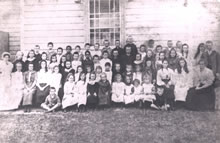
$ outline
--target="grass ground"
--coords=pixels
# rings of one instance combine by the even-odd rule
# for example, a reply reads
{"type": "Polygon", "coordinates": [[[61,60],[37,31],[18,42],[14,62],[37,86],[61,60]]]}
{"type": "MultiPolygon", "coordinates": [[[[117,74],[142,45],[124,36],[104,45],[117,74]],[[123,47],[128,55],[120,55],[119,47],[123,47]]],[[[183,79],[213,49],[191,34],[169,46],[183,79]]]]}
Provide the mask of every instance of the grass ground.
{"type": "Polygon", "coordinates": [[[108,109],[105,111],[88,111],[85,113],[79,113],[71,112],[65,113],[61,112],[53,113],[45,113],[39,112],[30,114],[10,113],[0,113],[0,143],[24,143],[28,142],[39,143],[86,143],[90,142],[95,143],[119,143],[123,142],[142,143],[220,143],[220,112],[203,112],[177,111],[167,112],[147,110],[145,111],[137,109],[126,109],[122,110],[114,109],[108,109]]]}

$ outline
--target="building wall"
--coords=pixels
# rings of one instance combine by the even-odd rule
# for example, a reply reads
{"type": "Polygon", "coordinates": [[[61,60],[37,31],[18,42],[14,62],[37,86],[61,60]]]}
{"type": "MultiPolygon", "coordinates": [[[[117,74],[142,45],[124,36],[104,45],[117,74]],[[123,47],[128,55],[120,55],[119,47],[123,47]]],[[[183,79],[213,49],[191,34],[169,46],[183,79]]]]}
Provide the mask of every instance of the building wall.
{"type": "Polygon", "coordinates": [[[153,39],[157,40],[156,44],[161,44],[166,46],[167,40],[172,40],[175,42],[180,39],[184,43],[188,43],[192,49],[196,49],[196,48],[200,42],[204,42],[207,40],[214,40],[216,47],[220,47],[220,1],[214,0],[189,0],[187,1],[188,5],[184,7],[184,3],[186,0],[128,0],[125,6],[125,36],[132,35],[134,39],[138,45],[145,43],[149,39],[153,39]]]}
{"type": "Polygon", "coordinates": [[[14,54],[15,56],[16,51],[20,49],[20,0],[0,0],[0,31],[8,32],[9,34],[9,49],[13,56],[14,54]]]}
{"type": "MultiPolygon", "coordinates": [[[[149,39],[151,38],[156,40],[156,44],[166,45],[167,40],[171,39],[175,42],[178,40],[188,43],[192,49],[195,49],[199,43],[208,40],[213,40],[215,43],[215,48],[220,47],[220,4],[219,0],[188,0],[188,6],[184,7],[184,0],[127,0],[122,1],[124,9],[122,10],[124,18],[123,17],[122,27],[124,35],[122,35],[122,40],[126,39],[127,36],[132,35],[137,45],[143,44],[149,39]]],[[[64,47],[68,44],[74,46],[77,44],[83,45],[83,43],[89,41],[88,36],[88,1],[86,0],[0,0],[0,6],[2,7],[0,10],[0,30],[2,31],[9,32],[9,47],[12,54],[14,55],[17,50],[29,50],[39,43],[42,49],[46,49],[46,44],[51,41],[55,42],[55,47],[64,47]]]]}
{"type": "Polygon", "coordinates": [[[41,49],[46,49],[47,43],[50,42],[54,42],[55,48],[60,47],[60,46],[64,48],[68,45],[75,46],[77,43],[82,45],[85,41],[85,21],[86,17],[84,15],[85,11],[84,10],[85,5],[82,3],[78,3],[74,0],[24,0],[22,14],[23,12],[23,23],[22,21],[23,29],[22,38],[23,50],[27,50],[34,47],[36,44],[40,45],[41,49]]]}

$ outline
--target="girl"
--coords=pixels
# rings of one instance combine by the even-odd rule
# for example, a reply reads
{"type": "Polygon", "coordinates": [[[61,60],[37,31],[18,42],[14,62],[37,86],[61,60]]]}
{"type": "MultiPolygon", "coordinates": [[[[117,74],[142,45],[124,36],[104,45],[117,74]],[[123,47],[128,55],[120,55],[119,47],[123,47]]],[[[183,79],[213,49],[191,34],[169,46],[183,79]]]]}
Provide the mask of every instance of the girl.
{"type": "Polygon", "coordinates": [[[38,67],[37,65],[38,70],[37,71],[41,70],[40,69],[40,64],[42,60],[46,61],[48,66],[49,65],[50,61],[48,61],[48,54],[45,52],[44,51],[41,55],[41,61],[38,62],[38,67]]]}
{"type": "Polygon", "coordinates": [[[23,60],[23,56],[24,56],[23,52],[19,51],[16,53],[16,57],[14,58],[16,58],[14,62],[13,63],[13,68],[12,72],[15,72],[16,70],[16,65],[19,61],[22,65],[22,72],[24,72],[25,68],[25,64],[23,60]]]}
{"type": "Polygon", "coordinates": [[[86,74],[82,72],[81,72],[79,81],[77,83],[76,81],[75,90],[75,95],[77,96],[78,100],[78,112],[82,112],[86,111],[86,107],[87,95],[87,89],[86,74]]]}
{"type": "Polygon", "coordinates": [[[143,102],[145,106],[146,107],[148,108],[152,106],[154,100],[156,100],[156,98],[154,94],[155,94],[155,88],[151,81],[152,81],[148,76],[144,76],[143,79],[142,88],[143,86],[143,94],[144,94],[143,98],[143,102]]]}
{"type": "Polygon", "coordinates": [[[24,90],[23,95],[22,106],[24,106],[25,107],[24,112],[30,112],[31,110],[32,103],[34,95],[36,91],[36,84],[37,78],[37,74],[34,70],[34,66],[33,63],[29,63],[28,67],[28,71],[24,73],[24,90]]]}
{"type": "Polygon", "coordinates": [[[110,101],[111,101],[110,97],[111,93],[111,86],[108,80],[107,81],[107,77],[105,73],[102,73],[100,77],[101,77],[101,80],[98,82],[99,86],[98,94],[99,100],[99,106],[104,107],[104,108],[110,106],[110,101]]]}
{"type": "Polygon", "coordinates": [[[62,101],[62,108],[64,111],[65,112],[67,111],[68,107],[70,107],[76,105],[78,102],[78,98],[75,94],[75,88],[74,75],[71,73],[69,73],[67,77],[67,79],[64,85],[64,95],[62,101]]]}
{"type": "Polygon", "coordinates": [[[169,53],[168,62],[169,60],[169,66],[174,72],[177,67],[178,62],[179,60],[175,49],[173,48],[172,48],[169,53]]]}
{"type": "Polygon", "coordinates": [[[174,73],[172,69],[168,68],[168,62],[169,61],[165,60],[163,61],[163,65],[161,69],[159,71],[158,69],[157,78],[157,85],[162,86],[164,86],[164,95],[167,102],[167,104],[169,104],[171,110],[175,109],[174,108],[174,90],[173,79],[174,73]]]}
{"type": "Polygon", "coordinates": [[[121,106],[122,106],[122,105],[124,102],[124,97],[125,85],[122,81],[122,76],[119,74],[115,74],[117,75],[113,78],[115,79],[112,85],[112,102],[115,104],[113,105],[119,106],[117,105],[121,106]]]}
{"type": "Polygon", "coordinates": [[[124,99],[125,106],[126,104],[128,108],[129,106],[130,108],[130,104],[131,106],[134,102],[134,96],[135,98],[134,94],[132,82],[132,78],[130,76],[126,76],[125,79],[125,84],[124,99]]]}
{"type": "Polygon", "coordinates": [[[94,55],[93,58],[94,68],[95,70],[97,66],[100,66],[100,61],[99,63],[100,58],[99,60],[100,57],[98,55],[94,55]]]}
{"type": "Polygon", "coordinates": [[[143,88],[140,83],[141,83],[139,79],[135,79],[133,82],[134,87],[133,88],[135,100],[135,102],[139,103],[139,107],[142,108],[143,106],[143,88]]]}
{"type": "Polygon", "coordinates": [[[198,64],[201,59],[204,60],[206,65],[207,65],[208,61],[208,58],[206,52],[206,48],[204,43],[200,43],[197,49],[197,51],[194,57],[194,66],[198,66],[198,64]]]}
{"type": "Polygon", "coordinates": [[[66,61],[65,63],[65,67],[63,71],[61,72],[62,76],[62,84],[63,86],[65,82],[68,74],[71,73],[74,75],[75,73],[74,69],[72,69],[71,65],[71,61],[66,61]]]}
{"type": "Polygon", "coordinates": [[[155,57],[153,52],[150,48],[149,50],[147,50],[146,56],[144,60],[144,61],[149,60],[150,60],[155,63],[155,57]]]}
{"type": "Polygon", "coordinates": [[[155,63],[155,66],[157,71],[161,69],[162,68],[162,64],[163,60],[167,59],[165,57],[165,53],[164,52],[160,52],[159,54],[159,58],[158,59],[155,63]]]}
{"type": "Polygon", "coordinates": [[[175,86],[174,91],[176,107],[179,108],[185,107],[184,106],[185,103],[188,90],[191,84],[189,81],[190,81],[189,75],[189,71],[185,59],[181,58],[178,63],[177,69],[175,71],[175,78],[174,82],[175,86]]]}
{"type": "Polygon", "coordinates": [[[58,66],[57,59],[56,55],[55,54],[51,56],[50,62],[48,66],[48,72],[51,73],[52,73],[55,66],[58,66]]]}
{"type": "Polygon", "coordinates": [[[8,101],[7,99],[9,95],[10,95],[9,90],[6,89],[10,88],[11,84],[11,73],[13,68],[13,64],[9,61],[10,57],[10,53],[6,52],[5,51],[2,55],[2,60],[0,62],[0,81],[1,79],[0,86],[0,110],[5,110],[6,108],[6,111],[8,106],[7,101],[8,101]]]}
{"type": "Polygon", "coordinates": [[[89,66],[86,66],[86,81],[88,82],[90,78],[90,73],[91,75],[92,70],[91,66],[87,65],[89,66]]]}
{"type": "Polygon", "coordinates": [[[27,56],[27,60],[25,62],[25,71],[29,70],[28,69],[28,65],[31,61],[34,65],[34,69],[36,72],[37,68],[37,64],[38,65],[37,61],[35,57],[35,51],[34,50],[30,50],[27,56]]]}
{"type": "Polygon", "coordinates": [[[142,67],[139,63],[138,65],[135,65],[135,72],[133,74],[133,79],[138,79],[141,83],[142,81],[142,67]]]}
{"type": "Polygon", "coordinates": [[[78,66],[77,69],[76,73],[75,74],[75,80],[76,82],[79,81],[80,75],[82,71],[83,73],[83,69],[82,66],[78,66]]]}
{"type": "Polygon", "coordinates": [[[78,52],[74,52],[73,55],[72,68],[76,71],[78,66],[81,66],[82,64],[82,63],[79,58],[80,58],[79,55],[79,53],[78,52]]]}
{"type": "Polygon", "coordinates": [[[142,64],[143,63],[142,56],[140,53],[137,53],[136,56],[136,58],[134,62],[135,65],[142,64]]]}
{"type": "Polygon", "coordinates": [[[24,85],[23,75],[22,70],[22,63],[18,62],[16,65],[16,72],[12,73],[11,76],[11,88],[8,90],[11,90],[10,96],[8,96],[9,98],[7,99],[9,99],[7,103],[8,105],[8,110],[11,110],[18,109],[18,107],[19,107],[22,100],[24,85]]]}
{"type": "Polygon", "coordinates": [[[157,71],[154,67],[151,60],[147,60],[145,64],[145,67],[143,72],[143,76],[148,76],[151,77],[149,78],[153,80],[151,81],[154,85],[156,83],[156,79],[157,71]]]}
{"type": "Polygon", "coordinates": [[[105,71],[104,72],[106,73],[107,77],[107,79],[110,83],[111,85],[112,81],[112,75],[111,64],[107,62],[105,65],[105,71]]]}
{"type": "MultiPolygon", "coordinates": [[[[103,51],[102,56],[103,57],[100,61],[100,67],[101,65],[102,69],[105,69],[105,65],[108,61],[112,66],[112,62],[109,58],[109,54],[108,51],[103,51]]],[[[112,69],[111,68],[111,70],[112,70],[112,69]]]]}
{"type": "Polygon", "coordinates": [[[43,60],[40,65],[41,65],[40,69],[41,70],[37,72],[37,81],[36,88],[37,86],[36,90],[35,105],[38,106],[45,101],[45,99],[49,93],[49,82],[50,80],[49,75],[47,71],[47,62],[43,60]]]}
{"type": "Polygon", "coordinates": [[[139,53],[141,54],[141,61],[144,61],[146,54],[146,46],[145,45],[141,45],[139,49],[139,53]]]}
{"type": "Polygon", "coordinates": [[[93,73],[90,73],[90,77],[89,81],[87,85],[87,107],[92,108],[90,109],[95,109],[97,107],[98,103],[98,83],[96,81],[96,76],[95,72],[91,72],[93,73]]]}
{"type": "Polygon", "coordinates": [[[53,70],[51,74],[50,75],[50,87],[54,87],[56,91],[56,95],[58,95],[59,90],[62,86],[61,85],[61,80],[62,76],[59,72],[59,68],[58,65],[55,65],[53,68],[53,70]]]}
{"type": "Polygon", "coordinates": [[[62,73],[63,72],[65,68],[66,56],[63,55],[60,60],[59,67],[59,72],[62,73]]]}
{"type": "Polygon", "coordinates": [[[97,66],[96,69],[95,74],[96,72],[96,82],[99,82],[101,78],[102,70],[101,66],[97,66]]]}

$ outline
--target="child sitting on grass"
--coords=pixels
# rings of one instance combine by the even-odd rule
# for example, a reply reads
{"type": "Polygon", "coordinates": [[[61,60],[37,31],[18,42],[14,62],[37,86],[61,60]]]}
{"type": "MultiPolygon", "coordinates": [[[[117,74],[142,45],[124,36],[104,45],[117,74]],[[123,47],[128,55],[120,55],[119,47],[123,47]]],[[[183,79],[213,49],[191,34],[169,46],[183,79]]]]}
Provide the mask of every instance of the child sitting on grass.
{"type": "Polygon", "coordinates": [[[153,104],[151,104],[151,107],[158,110],[163,110],[167,111],[169,109],[169,105],[167,104],[166,103],[165,97],[164,94],[164,87],[162,86],[157,86],[157,91],[155,95],[156,96],[156,100],[153,101],[153,104]]]}
{"type": "Polygon", "coordinates": [[[55,87],[50,87],[50,92],[48,96],[46,97],[45,102],[41,104],[41,107],[46,110],[48,111],[46,112],[55,112],[55,110],[56,110],[61,106],[61,102],[57,94],[56,95],[56,91],[55,87]]]}

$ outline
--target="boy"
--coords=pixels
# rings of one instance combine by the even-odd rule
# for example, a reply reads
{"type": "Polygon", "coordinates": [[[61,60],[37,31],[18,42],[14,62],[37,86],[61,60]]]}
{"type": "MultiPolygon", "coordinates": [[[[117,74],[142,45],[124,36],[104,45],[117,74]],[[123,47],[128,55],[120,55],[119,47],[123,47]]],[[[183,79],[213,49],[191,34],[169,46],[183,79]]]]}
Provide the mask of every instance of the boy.
{"type": "Polygon", "coordinates": [[[57,62],[60,63],[60,60],[63,55],[63,48],[61,47],[60,46],[57,50],[57,56],[56,54],[57,58],[57,62]]]}
{"type": "Polygon", "coordinates": [[[156,97],[156,101],[155,99],[152,105],[151,103],[151,107],[158,110],[168,110],[169,109],[169,105],[167,103],[166,105],[166,100],[164,94],[164,87],[162,86],[157,86],[157,91],[155,95],[156,97]]]}
{"type": "Polygon", "coordinates": [[[67,47],[66,45],[66,54],[65,54],[67,62],[68,61],[72,61],[73,57],[72,52],[72,48],[69,44],[67,47]]]}
{"type": "Polygon", "coordinates": [[[48,111],[46,112],[53,112],[58,109],[61,105],[61,103],[60,98],[56,95],[56,91],[55,87],[50,87],[50,92],[48,96],[46,97],[45,102],[41,104],[41,107],[46,110],[48,111]]]}
{"type": "Polygon", "coordinates": [[[88,49],[90,52],[90,44],[89,43],[85,43],[84,47],[86,52],[88,49]]]}
{"type": "Polygon", "coordinates": [[[55,45],[51,42],[50,41],[47,45],[48,49],[48,60],[50,60],[51,56],[55,54],[56,54],[53,48],[54,46],[55,45]]]}
{"type": "Polygon", "coordinates": [[[91,52],[92,56],[95,56],[96,55],[100,57],[102,53],[101,52],[99,49],[100,49],[100,44],[98,43],[97,42],[94,46],[94,51],[91,52]]]}

